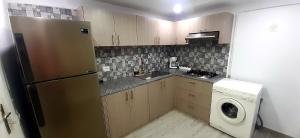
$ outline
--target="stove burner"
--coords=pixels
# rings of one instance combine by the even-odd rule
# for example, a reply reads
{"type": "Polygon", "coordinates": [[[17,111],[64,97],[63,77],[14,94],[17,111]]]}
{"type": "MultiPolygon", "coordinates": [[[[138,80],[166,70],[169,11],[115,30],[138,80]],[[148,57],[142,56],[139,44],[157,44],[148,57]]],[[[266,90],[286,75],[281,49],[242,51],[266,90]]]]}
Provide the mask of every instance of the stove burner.
{"type": "Polygon", "coordinates": [[[206,79],[212,78],[216,76],[217,76],[217,74],[212,72],[205,71],[199,70],[191,70],[189,71],[185,74],[192,76],[198,77],[206,79]]]}

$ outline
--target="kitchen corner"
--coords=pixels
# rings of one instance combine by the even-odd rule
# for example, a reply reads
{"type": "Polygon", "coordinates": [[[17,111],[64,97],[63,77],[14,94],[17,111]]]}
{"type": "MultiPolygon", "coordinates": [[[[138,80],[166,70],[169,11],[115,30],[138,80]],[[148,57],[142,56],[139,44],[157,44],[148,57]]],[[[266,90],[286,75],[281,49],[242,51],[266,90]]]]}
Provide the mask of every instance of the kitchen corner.
{"type": "Polygon", "coordinates": [[[161,138],[181,137],[186,138],[229,138],[233,137],[242,138],[288,138],[292,137],[300,138],[300,113],[299,92],[300,88],[299,69],[299,59],[300,43],[297,39],[300,28],[300,3],[294,0],[280,1],[269,1],[251,0],[233,1],[223,0],[206,2],[194,0],[187,1],[169,0],[142,1],[136,0],[1,0],[0,5],[0,41],[0,100],[2,120],[0,118],[0,138],[57,138],[142,138],[146,137],[161,138]]]}

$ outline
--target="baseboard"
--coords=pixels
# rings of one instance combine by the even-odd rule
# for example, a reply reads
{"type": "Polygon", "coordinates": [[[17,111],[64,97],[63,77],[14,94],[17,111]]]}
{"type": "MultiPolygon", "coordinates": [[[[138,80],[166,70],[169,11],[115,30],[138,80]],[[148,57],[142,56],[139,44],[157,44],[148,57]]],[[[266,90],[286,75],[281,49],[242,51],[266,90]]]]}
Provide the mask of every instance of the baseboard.
{"type": "Polygon", "coordinates": [[[265,127],[264,127],[262,128],[261,129],[261,130],[272,134],[277,136],[281,138],[294,138],[292,137],[287,135],[273,130],[265,127]]]}

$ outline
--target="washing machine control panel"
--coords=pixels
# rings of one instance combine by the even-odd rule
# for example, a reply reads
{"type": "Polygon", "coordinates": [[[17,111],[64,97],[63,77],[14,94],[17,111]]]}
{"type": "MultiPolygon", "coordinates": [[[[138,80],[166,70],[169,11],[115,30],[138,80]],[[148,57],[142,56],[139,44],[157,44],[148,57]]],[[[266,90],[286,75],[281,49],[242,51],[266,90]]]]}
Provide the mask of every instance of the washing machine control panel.
{"type": "Polygon", "coordinates": [[[249,102],[254,103],[252,102],[256,102],[256,96],[248,94],[237,92],[227,89],[223,89],[222,91],[217,89],[213,89],[213,93],[220,93],[226,96],[232,97],[243,100],[249,102]]]}

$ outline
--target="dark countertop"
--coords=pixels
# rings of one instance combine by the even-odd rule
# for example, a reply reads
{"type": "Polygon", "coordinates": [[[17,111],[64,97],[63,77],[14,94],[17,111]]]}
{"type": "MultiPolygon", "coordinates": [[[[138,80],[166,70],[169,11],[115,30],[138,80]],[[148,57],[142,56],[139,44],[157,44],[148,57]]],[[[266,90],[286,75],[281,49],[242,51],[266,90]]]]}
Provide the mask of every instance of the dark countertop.
{"type": "Polygon", "coordinates": [[[137,77],[129,77],[113,80],[100,83],[101,91],[100,96],[105,96],[109,95],[125,90],[137,87],[138,86],[146,84],[154,81],[159,80],[173,76],[179,76],[197,80],[201,81],[205,81],[210,83],[214,83],[223,78],[225,77],[223,76],[219,76],[209,79],[202,79],[202,78],[185,75],[184,73],[179,71],[176,69],[171,69],[169,70],[170,74],[165,75],[152,78],[148,80],[144,80],[137,77]]]}

